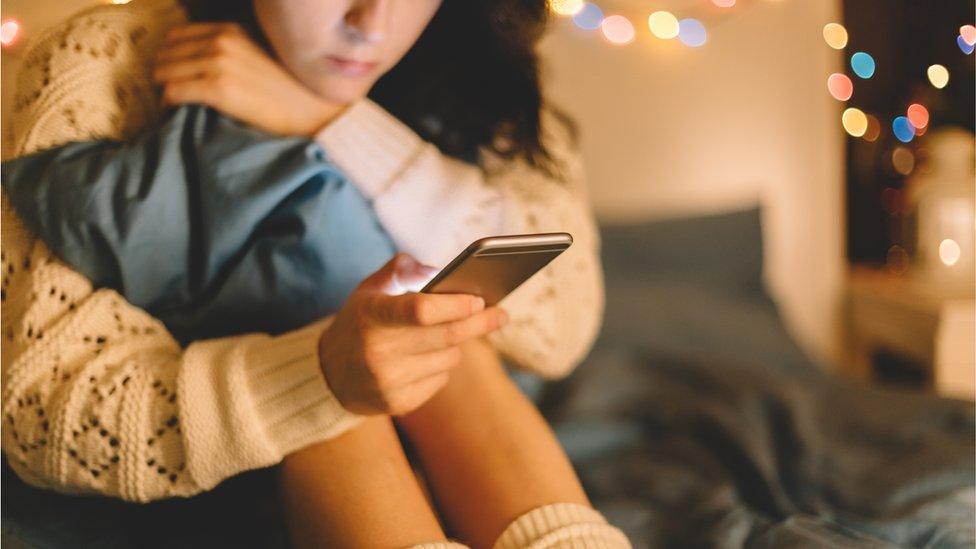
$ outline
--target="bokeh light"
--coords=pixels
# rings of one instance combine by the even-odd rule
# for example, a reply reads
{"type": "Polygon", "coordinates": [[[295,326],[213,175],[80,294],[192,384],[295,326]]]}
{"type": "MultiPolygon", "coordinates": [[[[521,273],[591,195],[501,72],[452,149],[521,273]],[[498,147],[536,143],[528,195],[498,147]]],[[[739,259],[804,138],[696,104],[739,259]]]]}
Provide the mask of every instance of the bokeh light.
{"type": "Polygon", "coordinates": [[[961,248],[955,240],[951,239],[945,239],[940,242],[939,249],[939,255],[941,260],[945,265],[952,266],[957,263],[961,256],[961,248]]]}
{"type": "Polygon", "coordinates": [[[855,108],[846,108],[842,115],[842,124],[846,132],[853,137],[860,137],[864,135],[867,129],[868,123],[865,113],[859,109],[855,108]]]}
{"type": "Polygon", "coordinates": [[[901,213],[902,209],[902,201],[903,197],[901,191],[891,187],[886,187],[881,194],[881,200],[882,208],[890,215],[895,215],[901,213]]]}
{"type": "Polygon", "coordinates": [[[549,6],[551,10],[557,14],[565,16],[571,16],[576,14],[585,7],[583,0],[549,0],[549,6]]]}
{"type": "Polygon", "coordinates": [[[607,40],[614,44],[621,45],[627,44],[634,40],[635,34],[635,30],[633,24],[626,17],[619,15],[612,15],[605,18],[602,22],[601,29],[607,40]]]}
{"type": "Polygon", "coordinates": [[[0,42],[4,46],[10,46],[15,42],[20,33],[20,24],[15,20],[9,19],[0,24],[0,42]]]}
{"type": "Polygon", "coordinates": [[[895,136],[899,141],[906,143],[911,142],[915,135],[915,129],[906,116],[898,116],[893,120],[892,129],[895,136]]]}
{"type": "Polygon", "coordinates": [[[573,22],[579,27],[585,30],[594,30],[600,27],[603,20],[603,12],[597,5],[590,3],[585,3],[583,7],[573,16],[573,22]]]}
{"type": "Polygon", "coordinates": [[[677,18],[671,13],[666,11],[657,11],[648,16],[648,26],[653,35],[661,39],[671,39],[677,37],[679,33],[679,26],[677,18]]]}
{"type": "Polygon", "coordinates": [[[876,68],[875,62],[872,56],[864,52],[856,52],[851,56],[850,63],[853,72],[862,79],[869,79],[874,75],[876,68]]]}
{"type": "Polygon", "coordinates": [[[914,103],[907,108],[907,117],[916,130],[926,128],[929,122],[929,112],[922,104],[914,103]]]}
{"type": "Polygon", "coordinates": [[[957,43],[960,49],[963,53],[967,55],[972,54],[976,47],[972,44],[967,43],[964,37],[961,35],[957,37],[957,43]]]}
{"type": "Polygon", "coordinates": [[[867,128],[863,138],[870,142],[875,142],[879,138],[881,131],[881,127],[880,120],[873,115],[868,114],[867,117],[867,128]]]}
{"type": "Polygon", "coordinates": [[[831,48],[839,50],[844,49],[848,42],[848,33],[845,27],[837,23],[829,23],[823,27],[823,36],[825,41],[831,48]]]}
{"type": "Polygon", "coordinates": [[[930,82],[935,88],[940,89],[944,88],[948,84],[950,76],[949,72],[946,67],[940,64],[933,64],[927,68],[927,76],[930,82]]]}
{"type": "Polygon", "coordinates": [[[966,43],[972,46],[976,46],[976,26],[972,25],[964,25],[960,27],[960,35],[966,43]]]}
{"type": "Polygon", "coordinates": [[[699,20],[692,18],[686,18],[679,21],[679,40],[686,45],[693,47],[698,47],[704,45],[707,40],[707,34],[704,26],[699,20]]]}
{"type": "Polygon", "coordinates": [[[840,73],[834,73],[829,76],[827,82],[827,88],[830,94],[836,99],[840,101],[847,101],[852,97],[853,91],[853,84],[849,77],[840,73]]]}
{"type": "Polygon", "coordinates": [[[713,4],[719,7],[724,8],[729,8],[734,6],[737,0],[712,0],[713,4]]]}
{"type": "Polygon", "coordinates": [[[886,255],[886,266],[889,271],[898,275],[903,275],[909,270],[909,257],[907,252],[902,246],[896,245],[892,245],[889,249],[886,255]]]}
{"type": "Polygon", "coordinates": [[[892,151],[891,160],[892,165],[895,171],[901,175],[906,176],[910,174],[914,170],[915,164],[915,157],[911,150],[903,146],[898,146],[892,151]]]}

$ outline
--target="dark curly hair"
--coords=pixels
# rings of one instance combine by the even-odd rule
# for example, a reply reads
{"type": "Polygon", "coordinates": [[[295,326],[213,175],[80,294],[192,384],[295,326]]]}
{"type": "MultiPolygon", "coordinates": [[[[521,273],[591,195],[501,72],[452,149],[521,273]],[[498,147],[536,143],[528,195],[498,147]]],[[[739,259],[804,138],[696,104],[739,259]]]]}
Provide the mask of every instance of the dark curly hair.
{"type": "MultiPolygon", "coordinates": [[[[543,105],[539,79],[539,66],[536,44],[543,32],[548,14],[545,0],[445,0],[431,22],[413,47],[398,64],[378,81],[369,94],[371,98],[444,153],[477,164],[482,147],[505,157],[525,159],[530,165],[554,174],[557,166],[543,143],[539,118],[543,105]]],[[[180,0],[193,21],[230,21],[239,23],[270,52],[270,47],[256,21],[251,0],[180,0]]],[[[568,120],[556,114],[571,129],[568,120]]]]}

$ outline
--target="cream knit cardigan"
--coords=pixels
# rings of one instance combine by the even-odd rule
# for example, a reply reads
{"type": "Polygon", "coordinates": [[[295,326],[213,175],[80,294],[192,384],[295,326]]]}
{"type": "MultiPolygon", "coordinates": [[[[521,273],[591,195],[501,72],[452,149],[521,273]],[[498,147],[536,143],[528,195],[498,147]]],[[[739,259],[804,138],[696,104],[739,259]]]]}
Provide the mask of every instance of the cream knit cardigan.
{"type": "MultiPolygon", "coordinates": [[[[160,322],[110,289],[93,289],[90,281],[64,264],[26,230],[4,196],[2,207],[2,446],[14,471],[31,484],[69,493],[98,493],[139,501],[197,494],[240,472],[275,464],[289,453],[342,433],[361,419],[341,406],[327,385],[318,362],[316,342],[330,318],[277,337],[259,333],[195,342],[183,350],[160,322]]],[[[427,263],[442,266],[471,241],[484,235],[558,230],[572,232],[576,244],[502,303],[513,319],[490,340],[510,362],[550,379],[565,375],[586,354],[598,330],[603,306],[602,275],[598,260],[598,238],[581,181],[580,168],[563,135],[553,132],[547,141],[568,168],[566,181],[556,181],[522,164],[486,157],[483,169],[446,157],[377,105],[362,100],[315,136],[332,158],[372,200],[381,222],[400,248],[427,263]]],[[[94,7],[43,34],[30,49],[18,79],[14,110],[15,156],[74,140],[129,137],[154,121],[158,107],[148,68],[167,27],[185,18],[171,0],[137,0],[127,5],[94,7]]]]}

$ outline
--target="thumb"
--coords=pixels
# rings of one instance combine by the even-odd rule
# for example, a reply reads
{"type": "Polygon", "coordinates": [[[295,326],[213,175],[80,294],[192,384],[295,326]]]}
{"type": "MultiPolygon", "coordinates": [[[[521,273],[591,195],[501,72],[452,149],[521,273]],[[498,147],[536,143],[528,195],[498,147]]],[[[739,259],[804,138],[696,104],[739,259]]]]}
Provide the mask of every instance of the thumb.
{"type": "Polygon", "coordinates": [[[378,270],[363,281],[360,288],[384,293],[390,295],[399,295],[409,291],[419,290],[422,285],[436,274],[438,269],[421,264],[408,254],[402,252],[397,254],[378,270]]]}

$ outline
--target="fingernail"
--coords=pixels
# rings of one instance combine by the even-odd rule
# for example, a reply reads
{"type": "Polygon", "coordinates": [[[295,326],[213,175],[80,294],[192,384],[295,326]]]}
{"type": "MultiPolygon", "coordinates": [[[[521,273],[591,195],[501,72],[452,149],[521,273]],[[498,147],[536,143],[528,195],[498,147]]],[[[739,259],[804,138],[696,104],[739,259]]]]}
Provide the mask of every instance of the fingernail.
{"type": "Polygon", "coordinates": [[[477,296],[472,299],[471,304],[471,309],[472,313],[476,313],[482,311],[485,307],[485,303],[484,299],[479,296],[477,296]]]}

